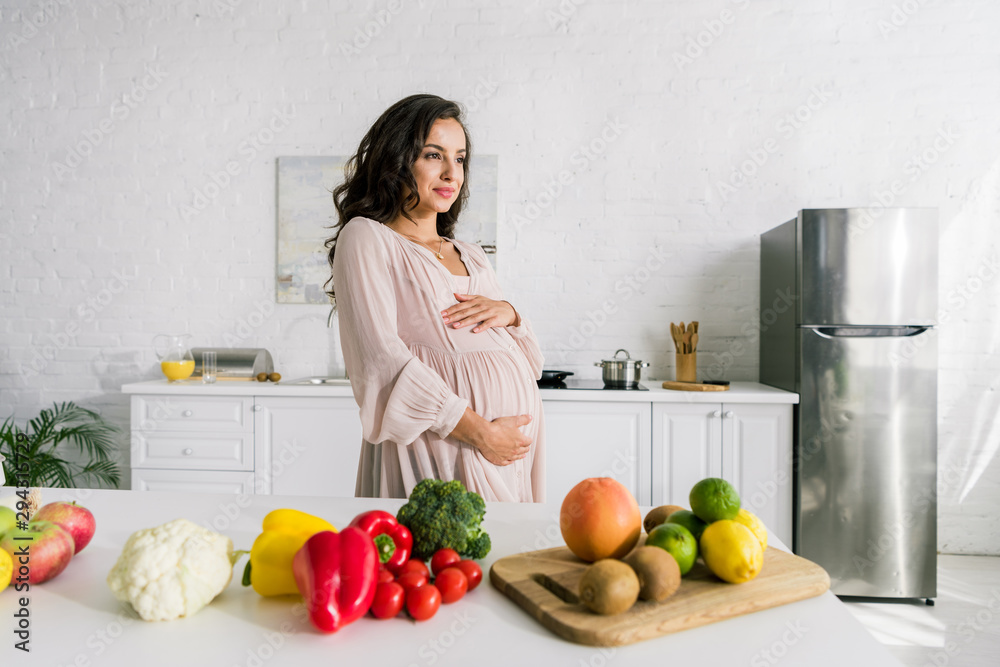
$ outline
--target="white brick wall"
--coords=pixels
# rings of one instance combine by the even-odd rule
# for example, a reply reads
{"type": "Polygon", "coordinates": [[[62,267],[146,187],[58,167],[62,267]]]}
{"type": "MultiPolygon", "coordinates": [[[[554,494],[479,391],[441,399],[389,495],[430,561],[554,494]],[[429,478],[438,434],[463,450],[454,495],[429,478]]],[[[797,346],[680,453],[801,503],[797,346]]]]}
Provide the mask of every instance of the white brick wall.
{"type": "Polygon", "coordinates": [[[649,378],[673,378],[668,322],[701,320],[700,366],[736,380],[758,378],[756,346],[740,347],[757,315],[758,235],[807,207],[868,205],[898,182],[892,205],[935,206],[941,209],[941,302],[949,317],[941,326],[940,438],[942,471],[940,545],[945,552],[1000,553],[997,391],[999,335],[996,225],[1000,203],[1000,43],[996,41],[1000,4],[987,0],[810,3],[770,0],[644,2],[599,0],[473,3],[442,0],[350,2],[197,0],[181,3],[0,0],[0,122],[4,127],[0,228],[0,413],[24,420],[54,401],[76,400],[127,424],[127,403],[117,389],[122,383],[158,377],[150,340],[154,333],[187,329],[199,345],[221,345],[246,334],[243,345],[268,347],[285,376],[340,371],[325,307],[274,305],[274,159],[280,155],[349,153],[372,120],[393,100],[424,90],[467,102],[477,151],[500,155],[500,274],[509,296],[533,321],[552,366],[597,378],[593,363],[621,347],[652,363],[649,378]],[[236,175],[216,191],[212,180],[232,161],[236,175]],[[240,330],[262,307],[270,312],[261,325],[240,330]],[[287,115],[274,137],[260,131],[287,115]],[[941,131],[955,139],[934,149],[941,131]]]}

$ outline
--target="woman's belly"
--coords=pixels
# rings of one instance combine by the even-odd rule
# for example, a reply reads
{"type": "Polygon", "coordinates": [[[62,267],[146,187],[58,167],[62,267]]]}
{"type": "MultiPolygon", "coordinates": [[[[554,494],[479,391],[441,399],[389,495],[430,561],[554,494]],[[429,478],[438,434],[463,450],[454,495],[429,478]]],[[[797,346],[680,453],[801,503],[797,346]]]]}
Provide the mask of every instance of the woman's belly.
{"type": "MultiPolygon", "coordinates": [[[[490,421],[499,417],[529,414],[536,421],[541,415],[541,401],[536,382],[531,376],[527,360],[516,345],[511,344],[508,349],[484,349],[461,352],[446,352],[418,345],[411,346],[411,351],[428,366],[437,372],[457,395],[468,400],[473,411],[490,421]]],[[[474,334],[485,337],[490,334],[474,334]]]]}

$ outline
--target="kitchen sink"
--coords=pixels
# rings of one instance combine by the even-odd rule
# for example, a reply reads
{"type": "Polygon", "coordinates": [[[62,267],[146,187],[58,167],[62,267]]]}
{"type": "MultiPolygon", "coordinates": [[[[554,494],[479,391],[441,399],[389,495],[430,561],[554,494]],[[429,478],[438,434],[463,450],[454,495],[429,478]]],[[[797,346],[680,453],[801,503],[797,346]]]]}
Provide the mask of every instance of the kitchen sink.
{"type": "Polygon", "coordinates": [[[350,379],[342,377],[322,377],[316,376],[287,381],[282,380],[277,384],[288,385],[296,385],[300,386],[304,385],[323,386],[350,386],[350,379]]]}

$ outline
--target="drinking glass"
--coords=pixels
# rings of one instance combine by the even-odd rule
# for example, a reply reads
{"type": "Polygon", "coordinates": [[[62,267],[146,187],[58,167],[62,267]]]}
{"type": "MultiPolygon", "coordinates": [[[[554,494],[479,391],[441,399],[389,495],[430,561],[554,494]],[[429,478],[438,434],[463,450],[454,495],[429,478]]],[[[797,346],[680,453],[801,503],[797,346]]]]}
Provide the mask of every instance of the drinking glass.
{"type": "Polygon", "coordinates": [[[202,382],[208,384],[216,382],[217,376],[217,353],[214,351],[206,351],[202,353],[202,382]]]}

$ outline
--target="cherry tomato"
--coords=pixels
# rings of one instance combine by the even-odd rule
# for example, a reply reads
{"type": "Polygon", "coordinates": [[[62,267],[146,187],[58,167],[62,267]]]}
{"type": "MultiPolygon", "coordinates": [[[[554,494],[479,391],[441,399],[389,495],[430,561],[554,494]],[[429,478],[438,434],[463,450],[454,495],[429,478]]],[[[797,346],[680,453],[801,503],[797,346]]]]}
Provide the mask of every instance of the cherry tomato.
{"type": "Polygon", "coordinates": [[[457,601],[463,597],[468,589],[468,581],[464,573],[456,567],[451,567],[442,570],[435,579],[434,586],[440,590],[441,594],[442,602],[446,604],[457,601]]]}
{"type": "Polygon", "coordinates": [[[429,578],[427,574],[420,572],[407,572],[399,576],[396,581],[405,589],[409,592],[412,589],[429,584],[429,578]]]}
{"type": "Polygon", "coordinates": [[[429,580],[430,572],[426,565],[423,561],[416,559],[411,559],[404,564],[397,572],[397,577],[412,571],[422,572],[429,580]]]}
{"type": "Polygon", "coordinates": [[[461,559],[460,555],[455,550],[448,548],[439,549],[432,557],[431,562],[431,569],[436,576],[442,571],[449,566],[458,563],[461,559]]]}
{"type": "Polygon", "coordinates": [[[395,581],[395,577],[392,572],[387,569],[382,568],[379,572],[378,579],[378,583],[384,583],[391,582],[395,581]]]}
{"type": "Polygon", "coordinates": [[[483,574],[480,566],[474,560],[463,560],[451,566],[451,567],[460,569],[466,576],[468,583],[468,590],[470,591],[476,588],[482,580],[483,574]]]}
{"type": "Polygon", "coordinates": [[[406,591],[403,586],[395,582],[385,582],[377,585],[375,594],[371,609],[372,614],[379,619],[391,618],[397,616],[403,609],[406,597],[406,591]]]}
{"type": "Polygon", "coordinates": [[[440,591],[435,586],[429,585],[425,585],[408,591],[406,598],[406,608],[411,617],[418,621],[428,619],[435,615],[441,604],[442,597],[440,591]]]}

